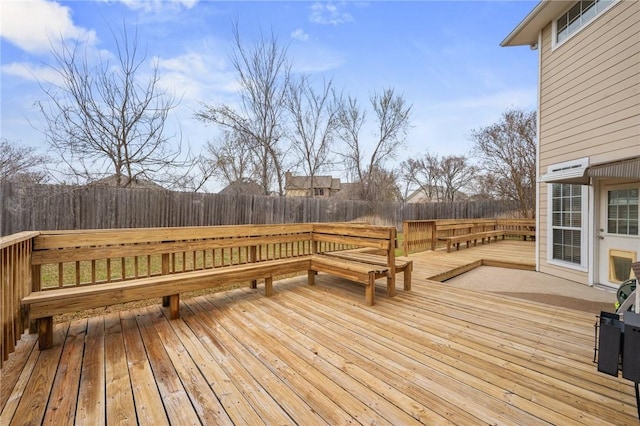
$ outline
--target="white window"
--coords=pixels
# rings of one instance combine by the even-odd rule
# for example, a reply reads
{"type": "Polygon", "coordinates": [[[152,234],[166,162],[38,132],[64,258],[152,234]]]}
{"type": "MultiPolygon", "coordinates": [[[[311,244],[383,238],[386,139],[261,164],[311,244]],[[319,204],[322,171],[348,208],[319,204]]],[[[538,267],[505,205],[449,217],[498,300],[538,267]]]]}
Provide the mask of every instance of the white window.
{"type": "Polygon", "coordinates": [[[611,234],[628,235],[635,236],[639,235],[639,192],[637,188],[630,188],[628,189],[619,189],[607,191],[607,233],[611,234]]]}
{"type": "Polygon", "coordinates": [[[586,228],[587,220],[587,192],[584,185],[558,183],[550,185],[549,200],[549,234],[549,262],[581,268],[585,268],[587,264],[586,254],[588,245],[586,228]]]}
{"type": "Polygon", "coordinates": [[[609,8],[617,0],[580,0],[558,18],[554,23],[554,45],[560,44],[577,32],[587,24],[593,20],[596,16],[609,8]]]}

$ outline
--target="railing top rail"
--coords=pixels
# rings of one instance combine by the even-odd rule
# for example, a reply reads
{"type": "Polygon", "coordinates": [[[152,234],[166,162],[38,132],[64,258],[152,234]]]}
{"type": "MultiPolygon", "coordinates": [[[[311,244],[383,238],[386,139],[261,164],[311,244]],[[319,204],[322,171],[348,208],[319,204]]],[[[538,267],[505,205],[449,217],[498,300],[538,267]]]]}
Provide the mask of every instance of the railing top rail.
{"type": "Polygon", "coordinates": [[[0,237],[0,250],[10,246],[33,238],[41,234],[39,231],[26,231],[6,236],[0,237]]]}
{"type": "Polygon", "coordinates": [[[252,225],[239,225],[200,227],[148,228],[136,229],[132,228],[124,229],[111,229],[72,231],[44,231],[36,240],[35,249],[64,248],[70,247],[146,243],[168,241],[200,240],[218,238],[240,238],[247,237],[296,233],[311,233],[313,229],[313,224],[252,225]]]}

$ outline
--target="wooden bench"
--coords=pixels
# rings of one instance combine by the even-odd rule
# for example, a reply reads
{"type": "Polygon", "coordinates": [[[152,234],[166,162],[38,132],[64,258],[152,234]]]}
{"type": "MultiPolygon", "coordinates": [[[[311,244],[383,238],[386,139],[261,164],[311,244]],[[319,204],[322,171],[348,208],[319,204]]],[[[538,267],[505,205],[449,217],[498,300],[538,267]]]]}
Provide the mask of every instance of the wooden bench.
{"type": "Polygon", "coordinates": [[[475,247],[479,240],[483,245],[486,240],[489,244],[492,239],[498,240],[499,236],[504,239],[504,231],[497,228],[497,220],[484,220],[474,221],[461,221],[449,223],[436,223],[437,240],[445,242],[447,247],[447,252],[450,252],[453,244],[459,251],[460,243],[465,242],[468,249],[472,241],[475,247]]]}
{"type": "Polygon", "coordinates": [[[535,219],[502,219],[498,221],[498,229],[505,231],[505,236],[509,236],[522,237],[525,241],[529,238],[535,239],[536,234],[535,227],[535,219]]]}
{"type": "MultiPolygon", "coordinates": [[[[313,283],[315,272],[324,272],[365,284],[365,299],[367,304],[373,305],[375,291],[374,287],[376,278],[387,277],[387,295],[392,298],[395,294],[396,266],[401,265],[403,272],[407,268],[413,268],[410,260],[408,266],[401,262],[397,263],[395,259],[395,251],[397,243],[395,227],[373,227],[365,225],[350,225],[346,227],[340,224],[315,224],[313,238],[317,245],[313,252],[322,256],[314,255],[308,282],[313,283]],[[385,254],[382,255],[366,255],[355,258],[353,250],[324,250],[322,245],[327,243],[338,244],[342,246],[364,248],[385,254]],[[336,259],[337,255],[342,255],[342,259],[336,259]]],[[[404,286],[405,290],[411,290],[411,276],[409,271],[404,286]]]]}
{"type": "MultiPolygon", "coordinates": [[[[389,271],[386,266],[375,265],[337,258],[336,257],[319,254],[312,257],[308,275],[308,284],[315,285],[315,272],[322,272],[341,277],[353,281],[361,283],[365,285],[365,302],[369,305],[375,304],[375,281],[376,279],[388,276],[389,271]]],[[[392,292],[388,287],[388,296],[392,292]]]]}
{"type": "Polygon", "coordinates": [[[365,299],[368,304],[374,304],[375,280],[387,276],[389,296],[395,295],[395,228],[363,225],[291,224],[224,227],[166,228],[135,230],[111,230],[44,232],[35,238],[32,259],[33,291],[21,300],[31,320],[36,321],[40,349],[45,349],[53,345],[53,319],[54,315],[146,299],[163,297],[163,306],[169,307],[171,319],[179,317],[179,293],[224,286],[249,281],[252,288],[257,288],[257,279],[265,279],[265,296],[272,295],[273,277],[308,271],[309,284],[314,284],[315,271],[328,273],[366,284],[365,299]],[[366,247],[386,251],[387,266],[362,262],[345,260],[339,265],[328,261],[325,252],[335,252],[356,247],[366,247]],[[57,267],[58,282],[56,287],[48,288],[41,283],[42,267],[57,267]],[[106,268],[105,279],[97,280],[98,261],[106,268]],[[157,268],[153,270],[153,257],[158,257],[157,268]],[[91,277],[88,282],[81,282],[83,274],[91,277]],[[127,264],[133,264],[134,272],[127,272],[127,264]],[[73,270],[69,273],[64,273],[69,265],[73,270]]]}
{"type": "MultiPolygon", "coordinates": [[[[375,265],[385,266],[387,264],[384,256],[382,256],[361,251],[349,251],[328,252],[327,255],[343,259],[375,265]]],[[[413,261],[409,260],[400,260],[396,258],[395,265],[396,274],[402,272],[403,275],[404,291],[411,291],[411,275],[413,268],[413,261]]]]}

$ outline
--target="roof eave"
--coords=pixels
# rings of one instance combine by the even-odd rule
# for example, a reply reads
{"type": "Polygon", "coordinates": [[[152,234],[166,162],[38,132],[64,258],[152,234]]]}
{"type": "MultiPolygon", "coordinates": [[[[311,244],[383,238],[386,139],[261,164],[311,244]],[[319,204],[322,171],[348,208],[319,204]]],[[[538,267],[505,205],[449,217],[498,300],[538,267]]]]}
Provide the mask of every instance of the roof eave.
{"type": "Polygon", "coordinates": [[[503,47],[512,46],[521,46],[526,45],[533,46],[537,44],[538,40],[538,35],[542,29],[555,19],[570,6],[571,2],[559,1],[542,0],[534,8],[512,31],[499,45],[503,47]]]}

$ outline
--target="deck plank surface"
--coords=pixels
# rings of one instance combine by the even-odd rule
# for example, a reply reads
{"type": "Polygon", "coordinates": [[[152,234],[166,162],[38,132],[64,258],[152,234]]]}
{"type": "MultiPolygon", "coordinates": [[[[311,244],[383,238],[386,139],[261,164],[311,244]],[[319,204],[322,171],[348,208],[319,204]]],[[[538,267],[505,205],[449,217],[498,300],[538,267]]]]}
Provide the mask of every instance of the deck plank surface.
{"type": "Polygon", "coordinates": [[[260,289],[243,288],[181,300],[181,318],[170,321],[167,309],[154,305],[56,325],[53,348],[40,352],[33,336],[25,336],[3,368],[0,423],[5,424],[229,424],[384,424],[473,425],[477,424],[538,425],[639,425],[632,382],[598,373],[593,362],[593,314],[489,293],[448,287],[446,283],[435,282],[482,264],[532,269],[534,252],[533,243],[507,240],[453,252],[439,251],[410,255],[414,263],[412,292],[403,292],[402,276],[398,276],[396,297],[386,297],[386,280],[377,281],[375,306],[363,305],[360,285],[320,273],[313,287],[306,285],[306,276],[274,282],[274,295],[266,298],[260,289]]]}

